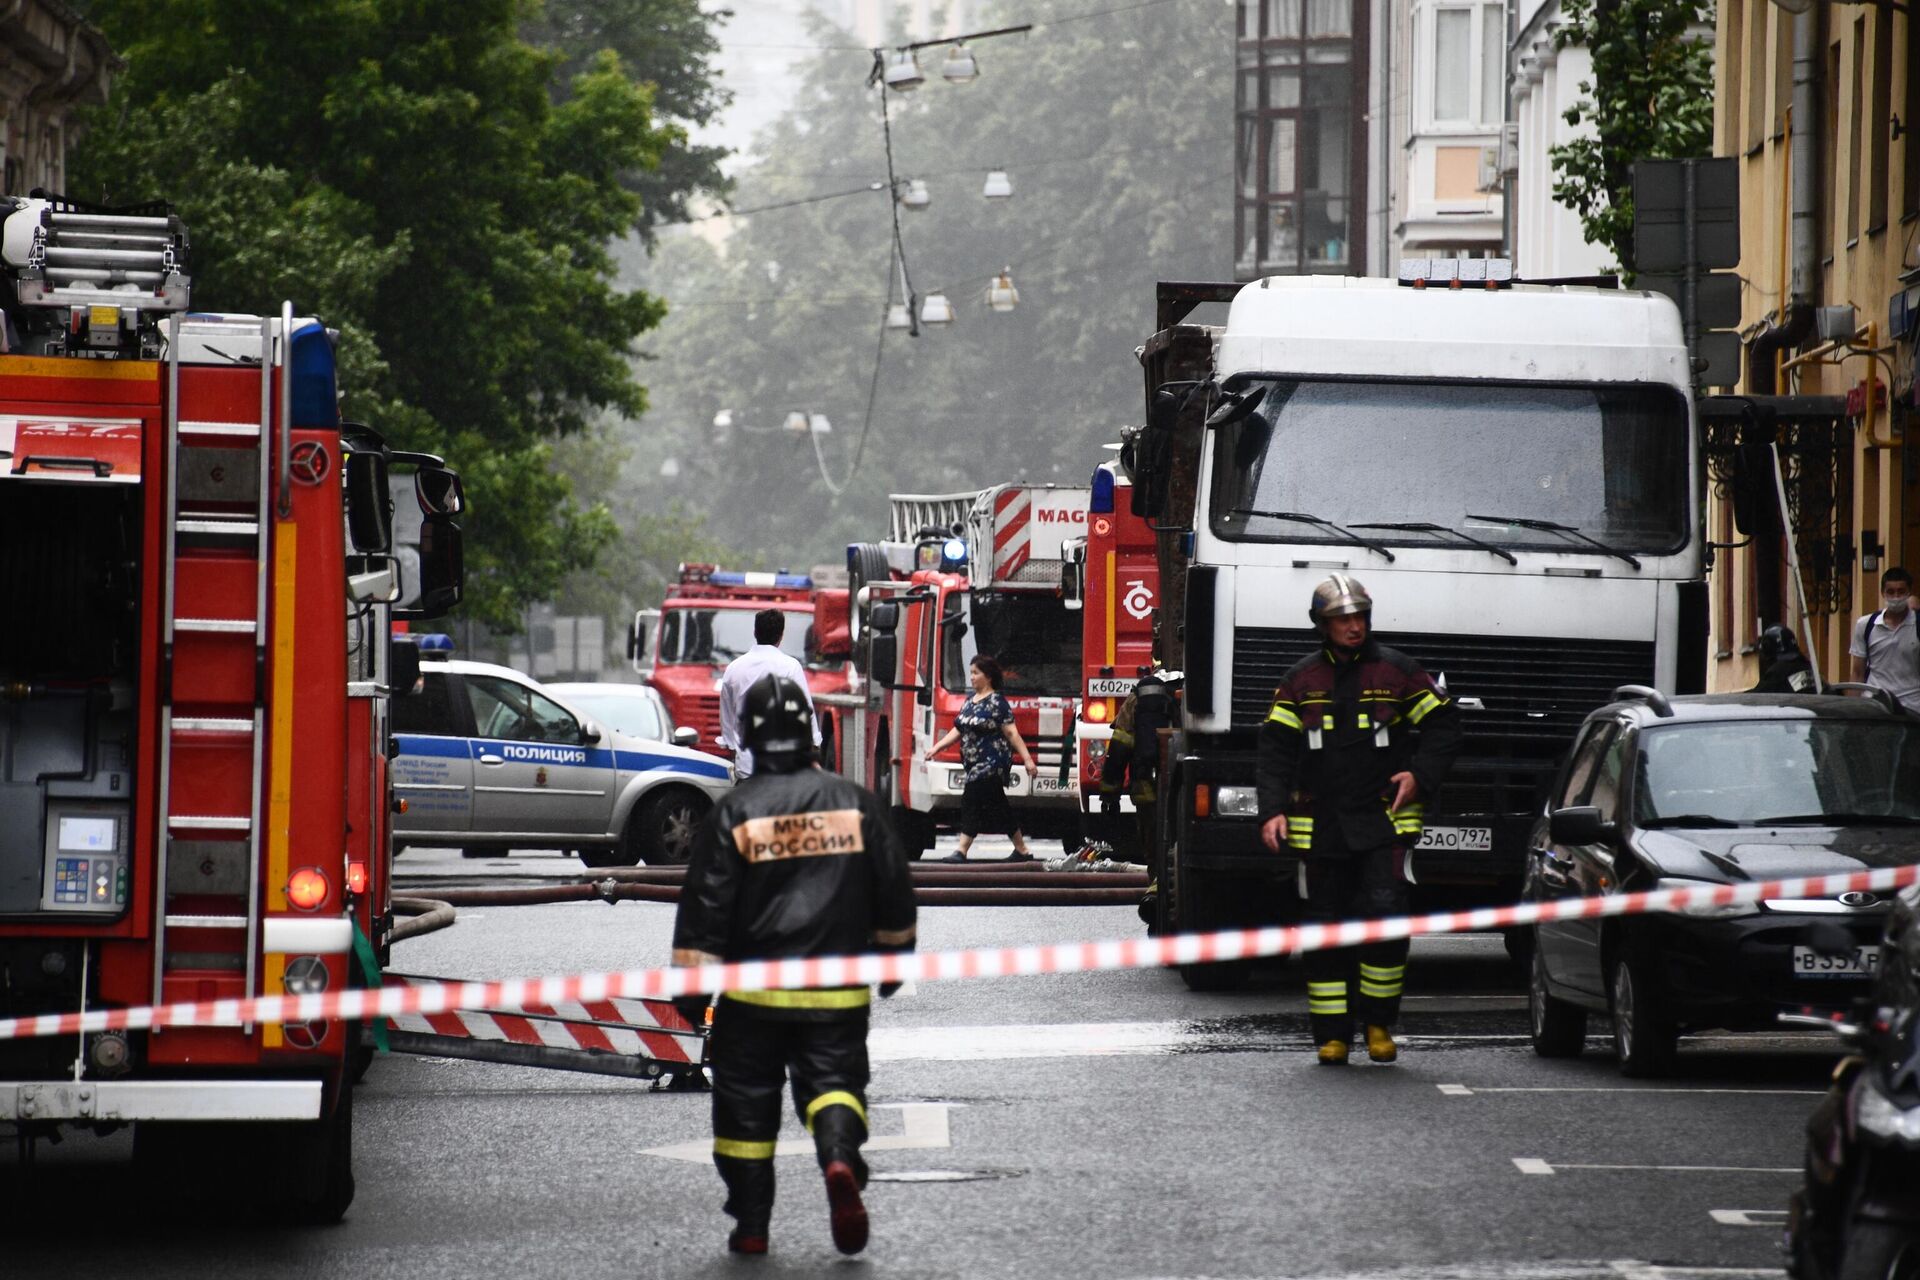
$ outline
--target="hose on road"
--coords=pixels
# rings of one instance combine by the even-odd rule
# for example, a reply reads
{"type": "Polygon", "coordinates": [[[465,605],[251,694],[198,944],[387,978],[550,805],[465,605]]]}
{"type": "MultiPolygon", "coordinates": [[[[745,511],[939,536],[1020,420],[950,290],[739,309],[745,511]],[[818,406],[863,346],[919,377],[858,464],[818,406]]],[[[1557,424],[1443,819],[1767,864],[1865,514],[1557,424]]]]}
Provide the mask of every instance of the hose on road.
{"type": "MultiPolygon", "coordinates": [[[[531,886],[451,886],[435,889],[440,906],[459,907],[539,905],[577,901],[640,901],[672,903],[679,901],[680,885],[665,883],[642,883],[604,878],[596,882],[578,882],[531,886]]],[[[1137,903],[1146,884],[1143,876],[1138,885],[1114,885],[1119,876],[1075,877],[1103,881],[1102,887],[1041,887],[986,885],[919,885],[916,877],[918,903],[923,906],[1021,906],[1036,907],[1126,905],[1137,903]]]]}
{"type": "Polygon", "coordinates": [[[456,919],[455,905],[445,900],[395,896],[391,901],[393,913],[410,917],[395,924],[390,932],[390,940],[396,942],[434,932],[452,925],[456,919]]]}

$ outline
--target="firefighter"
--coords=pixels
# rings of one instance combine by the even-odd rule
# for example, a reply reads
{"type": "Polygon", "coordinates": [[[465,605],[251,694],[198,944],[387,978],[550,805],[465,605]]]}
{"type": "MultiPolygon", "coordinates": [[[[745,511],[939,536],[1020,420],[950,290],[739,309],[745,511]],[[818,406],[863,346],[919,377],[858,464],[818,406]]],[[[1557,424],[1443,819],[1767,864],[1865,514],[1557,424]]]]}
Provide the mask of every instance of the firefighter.
{"type": "MultiPolygon", "coordinates": [[[[1102,762],[1100,778],[1101,813],[1111,820],[1119,814],[1121,794],[1129,794],[1134,802],[1136,843],[1143,856],[1153,848],[1161,728],[1173,728],[1177,721],[1181,674],[1160,668],[1157,636],[1152,669],[1142,669],[1140,678],[1114,716],[1108,748],[1102,762]]],[[[1142,919],[1152,925],[1157,885],[1150,885],[1138,910],[1142,919]]]]}
{"type": "MultiPolygon", "coordinates": [[[[1299,854],[1305,917],[1310,923],[1405,915],[1408,904],[1408,857],[1421,832],[1423,802],[1432,797],[1450,767],[1461,740],[1457,710],[1430,676],[1409,656],[1379,644],[1371,635],[1371,598],[1357,579],[1337,573],[1314,589],[1308,613],[1323,646],[1285,673],[1260,732],[1257,777],[1263,841],[1275,854],[1286,848],[1299,854]]],[[[1369,1058],[1383,1064],[1398,1057],[1394,1036],[1409,946],[1405,938],[1307,954],[1305,962],[1311,1024],[1320,1064],[1345,1065],[1356,1011],[1364,1021],[1369,1058]]]]}
{"type": "MultiPolygon", "coordinates": [[[[769,674],[748,688],[743,707],[744,745],[755,754],[756,772],[716,805],[690,862],[673,933],[673,963],[678,966],[913,949],[916,909],[908,863],[872,793],[813,765],[811,708],[804,688],[785,676],[769,674]]],[[[841,1253],[857,1254],[868,1239],[868,1218],[861,1197],[868,1173],[859,1151],[868,1134],[864,1096],[869,1076],[866,1042],[871,994],[866,986],[817,989],[726,992],[715,1003],[709,1053],[713,1076],[714,1161],[728,1190],[725,1211],[737,1221],[727,1243],[734,1253],[765,1254],[775,1185],[773,1165],[783,1085],[790,1072],[794,1106],[813,1137],[828,1196],[832,1239],[841,1253]]],[[[697,1023],[706,1014],[704,995],[675,1001],[697,1023]]]]}
{"type": "Polygon", "coordinates": [[[1801,652],[1792,631],[1783,625],[1773,623],[1764,630],[1758,640],[1757,649],[1761,674],[1758,681],[1748,692],[1788,694],[1814,691],[1814,680],[1810,663],[1801,652]]]}

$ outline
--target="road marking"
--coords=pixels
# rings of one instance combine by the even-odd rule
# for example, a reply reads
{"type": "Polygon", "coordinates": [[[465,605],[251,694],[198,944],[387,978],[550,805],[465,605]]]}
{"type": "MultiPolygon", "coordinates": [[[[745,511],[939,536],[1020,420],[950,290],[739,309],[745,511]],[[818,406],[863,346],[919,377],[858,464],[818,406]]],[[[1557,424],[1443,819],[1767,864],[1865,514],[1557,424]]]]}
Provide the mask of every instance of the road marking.
{"type": "Polygon", "coordinates": [[[1710,1214],[1714,1222],[1722,1225],[1746,1227],[1778,1227],[1789,1213],[1784,1209],[1757,1209],[1749,1210],[1727,1209],[1712,1209],[1710,1214]]]}
{"type": "Polygon", "coordinates": [[[1822,1090],[1691,1087],[1578,1086],[1532,1087],[1472,1087],[1455,1083],[1435,1086],[1443,1095],[1460,1097],[1487,1094],[1629,1093],[1662,1094],[1711,1094],[1789,1096],[1822,1096],[1822,1090]]]}
{"type": "MultiPolygon", "coordinates": [[[[865,1152],[948,1148],[952,1146],[948,1111],[955,1103],[907,1103],[903,1104],[876,1104],[871,1111],[896,1110],[902,1113],[903,1133],[871,1136],[862,1148],[865,1152]]],[[[704,1164],[712,1159],[712,1144],[710,1140],[699,1140],[643,1150],[640,1154],[704,1164]]],[[[815,1156],[816,1149],[811,1136],[779,1140],[775,1149],[775,1156],[815,1156]]]]}
{"type": "Polygon", "coordinates": [[[1596,1171],[1677,1172],[1780,1174],[1801,1174],[1801,1168],[1728,1166],[1657,1165],[1570,1163],[1553,1164],[1538,1158],[1515,1157],[1511,1160],[1521,1174],[1550,1175],[1569,1170],[1596,1171]]]}

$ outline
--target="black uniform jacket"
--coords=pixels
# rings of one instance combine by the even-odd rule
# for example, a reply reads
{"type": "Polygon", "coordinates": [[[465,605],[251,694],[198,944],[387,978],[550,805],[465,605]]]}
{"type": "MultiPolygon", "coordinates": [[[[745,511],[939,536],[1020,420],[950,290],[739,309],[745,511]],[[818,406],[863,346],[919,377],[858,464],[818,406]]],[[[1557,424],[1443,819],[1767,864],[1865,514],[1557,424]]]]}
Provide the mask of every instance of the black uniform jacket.
{"type": "Polygon", "coordinates": [[[835,774],[809,767],[785,773],[762,769],[716,804],[691,858],[678,909],[673,941],[675,964],[701,963],[704,957],[728,961],[859,954],[873,949],[904,950],[913,946],[917,910],[909,864],[879,804],[869,791],[835,774]]]}
{"type": "Polygon", "coordinates": [[[1154,802],[1160,751],[1159,731],[1177,724],[1177,681],[1157,670],[1141,678],[1116,715],[1101,769],[1100,791],[1117,793],[1125,786],[1139,803],[1154,802]]]}
{"type": "Polygon", "coordinates": [[[1409,656],[1369,639],[1351,659],[1326,647],[1291,667],[1277,687],[1268,717],[1260,731],[1256,777],[1262,822],[1284,812],[1289,818],[1288,847],[1304,854],[1326,854],[1419,840],[1426,801],[1434,795],[1451,767],[1461,739],[1458,712],[1432,678],[1409,656]],[[1394,794],[1391,775],[1410,770],[1419,789],[1415,801],[1395,812],[1387,811],[1394,794]]]}

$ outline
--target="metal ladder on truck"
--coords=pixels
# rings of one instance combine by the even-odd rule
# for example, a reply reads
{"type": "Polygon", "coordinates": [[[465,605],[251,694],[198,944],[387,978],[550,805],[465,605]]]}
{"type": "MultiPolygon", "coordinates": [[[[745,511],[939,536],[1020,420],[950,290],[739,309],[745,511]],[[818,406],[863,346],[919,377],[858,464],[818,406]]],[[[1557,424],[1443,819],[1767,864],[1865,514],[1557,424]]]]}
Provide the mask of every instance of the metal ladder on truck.
{"type": "Polygon", "coordinates": [[[279,317],[246,322],[192,321],[196,330],[218,329],[238,367],[257,371],[258,398],[209,395],[181,400],[182,319],[170,320],[165,371],[167,390],[164,586],[159,782],[161,833],[155,929],[154,1002],[257,992],[262,939],[263,778],[267,748],[268,602],[274,519],[270,438],[278,438],[284,455],[288,441],[286,355],[291,305],[279,317]],[[274,369],[283,369],[276,395],[274,369]]]}

